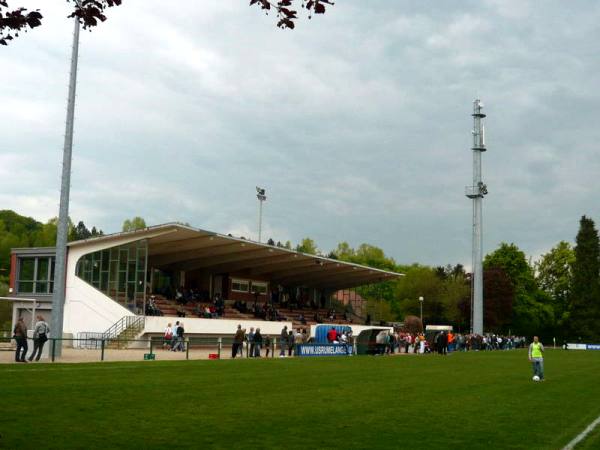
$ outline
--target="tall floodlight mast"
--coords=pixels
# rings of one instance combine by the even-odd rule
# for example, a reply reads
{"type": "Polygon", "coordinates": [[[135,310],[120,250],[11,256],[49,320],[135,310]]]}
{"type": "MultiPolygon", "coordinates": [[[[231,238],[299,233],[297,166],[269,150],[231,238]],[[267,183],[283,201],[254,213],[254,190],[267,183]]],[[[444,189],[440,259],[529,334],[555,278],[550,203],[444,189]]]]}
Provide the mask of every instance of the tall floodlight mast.
{"type": "Polygon", "coordinates": [[[482,181],[482,171],[481,158],[482,152],[486,152],[484,125],[482,119],[487,116],[482,112],[483,104],[478,98],[473,103],[473,111],[474,125],[472,133],[473,135],[473,184],[466,187],[466,196],[473,201],[472,257],[472,291],[471,326],[472,332],[479,335],[483,334],[483,271],[482,267],[483,253],[482,244],[483,240],[482,223],[482,201],[484,197],[488,193],[487,187],[482,181]]]}
{"type": "Polygon", "coordinates": [[[263,202],[267,200],[266,194],[266,190],[257,186],[256,189],[257,193],[257,197],[259,201],[259,210],[258,233],[258,242],[261,242],[262,234],[262,218],[263,202]]]}
{"type": "MultiPolygon", "coordinates": [[[[65,293],[65,281],[66,275],[68,227],[70,184],[75,104],[77,71],[80,26],[79,18],[75,16],[71,63],[65,135],[64,139],[63,160],[61,184],[61,191],[57,231],[56,252],[52,306],[51,332],[53,337],[62,339],[65,293]]],[[[62,341],[60,341],[55,350],[55,356],[60,357],[62,353],[62,341]]]]}

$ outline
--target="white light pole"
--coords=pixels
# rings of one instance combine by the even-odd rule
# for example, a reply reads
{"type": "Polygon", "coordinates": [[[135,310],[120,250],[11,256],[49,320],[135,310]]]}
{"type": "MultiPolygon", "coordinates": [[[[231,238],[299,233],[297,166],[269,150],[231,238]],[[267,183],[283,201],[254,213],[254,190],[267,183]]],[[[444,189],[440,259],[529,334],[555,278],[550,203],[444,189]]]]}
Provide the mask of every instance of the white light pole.
{"type": "MultiPolygon", "coordinates": [[[[62,175],[61,182],[61,190],[57,231],[56,252],[52,309],[51,332],[55,338],[62,338],[63,328],[65,293],[66,264],[68,233],[68,224],[71,168],[74,120],[78,56],[80,23],[79,17],[74,17],[74,28],[69,85],[66,125],[64,141],[62,175]]],[[[60,357],[62,352],[62,342],[56,347],[56,356],[60,357]]]]}
{"type": "Polygon", "coordinates": [[[419,297],[420,309],[420,317],[422,325],[423,325],[423,307],[424,297],[422,296],[419,297]]]}
{"type": "Polygon", "coordinates": [[[257,193],[257,197],[259,201],[259,212],[258,233],[258,242],[261,242],[262,232],[262,215],[263,203],[267,198],[265,194],[266,190],[257,186],[256,189],[257,193]]]}

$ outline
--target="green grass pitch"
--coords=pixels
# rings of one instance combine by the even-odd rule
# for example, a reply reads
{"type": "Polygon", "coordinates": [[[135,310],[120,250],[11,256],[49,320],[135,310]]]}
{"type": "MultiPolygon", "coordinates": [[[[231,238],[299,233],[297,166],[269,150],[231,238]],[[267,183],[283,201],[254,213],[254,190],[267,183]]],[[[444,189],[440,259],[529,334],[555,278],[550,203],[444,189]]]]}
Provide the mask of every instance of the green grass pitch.
{"type": "MultiPolygon", "coordinates": [[[[560,449],[600,415],[600,353],[546,350],[546,382],[534,384],[525,350],[507,352],[455,354],[447,356],[350,357],[244,360],[120,363],[3,365],[0,369],[0,389],[3,412],[0,416],[0,448],[20,449],[201,448],[371,449],[375,448],[398,449],[560,449]]],[[[600,433],[597,429],[578,449],[600,449],[600,433]]]]}

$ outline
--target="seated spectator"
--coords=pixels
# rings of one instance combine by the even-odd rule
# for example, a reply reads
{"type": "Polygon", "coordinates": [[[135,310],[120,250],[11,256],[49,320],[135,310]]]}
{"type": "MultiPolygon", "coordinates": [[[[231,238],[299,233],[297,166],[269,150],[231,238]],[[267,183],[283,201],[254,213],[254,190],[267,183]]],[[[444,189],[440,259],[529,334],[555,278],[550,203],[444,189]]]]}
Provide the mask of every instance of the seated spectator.
{"type": "Polygon", "coordinates": [[[321,324],[323,322],[320,315],[318,311],[314,314],[314,321],[317,323],[321,324]]]}
{"type": "Polygon", "coordinates": [[[203,318],[212,318],[212,314],[211,313],[210,308],[207,304],[204,308],[203,318]]]}
{"type": "Polygon", "coordinates": [[[222,316],[224,315],[225,307],[224,301],[222,298],[220,293],[216,293],[214,298],[213,303],[216,309],[217,316],[222,316]]]}
{"type": "Polygon", "coordinates": [[[258,291],[255,291],[254,293],[254,297],[253,310],[256,311],[257,306],[259,298],[259,294],[260,295],[258,291]]]}
{"type": "Polygon", "coordinates": [[[180,317],[184,317],[186,316],[186,312],[182,305],[179,305],[177,308],[177,316],[180,317]]]}
{"type": "Polygon", "coordinates": [[[304,314],[301,313],[298,319],[299,320],[301,324],[306,325],[307,323],[306,319],[304,315],[304,314]]]}
{"type": "Polygon", "coordinates": [[[181,289],[177,289],[175,295],[175,301],[180,304],[186,303],[185,302],[183,291],[183,288],[179,288],[181,289]]]}
{"type": "Polygon", "coordinates": [[[348,337],[346,332],[344,332],[340,335],[339,342],[342,344],[347,344],[348,342],[348,337]]]}
{"type": "Polygon", "coordinates": [[[330,309],[328,313],[328,316],[330,321],[334,321],[336,319],[336,315],[334,309],[330,309]]]}

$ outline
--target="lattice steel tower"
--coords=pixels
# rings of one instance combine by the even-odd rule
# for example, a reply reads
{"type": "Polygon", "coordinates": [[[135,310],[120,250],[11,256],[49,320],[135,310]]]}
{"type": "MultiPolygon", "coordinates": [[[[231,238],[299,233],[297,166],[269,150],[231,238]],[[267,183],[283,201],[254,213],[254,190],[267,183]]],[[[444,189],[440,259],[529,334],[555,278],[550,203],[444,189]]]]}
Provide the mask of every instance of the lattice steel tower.
{"type": "Polygon", "coordinates": [[[487,187],[482,181],[482,171],[481,158],[482,152],[486,152],[485,141],[485,134],[483,120],[486,116],[482,111],[483,105],[479,99],[473,101],[473,111],[474,125],[472,133],[473,135],[473,184],[466,187],[466,196],[473,201],[472,258],[471,323],[472,333],[483,334],[483,271],[482,267],[483,253],[482,244],[483,240],[482,223],[482,201],[484,197],[488,192],[487,187]]]}

